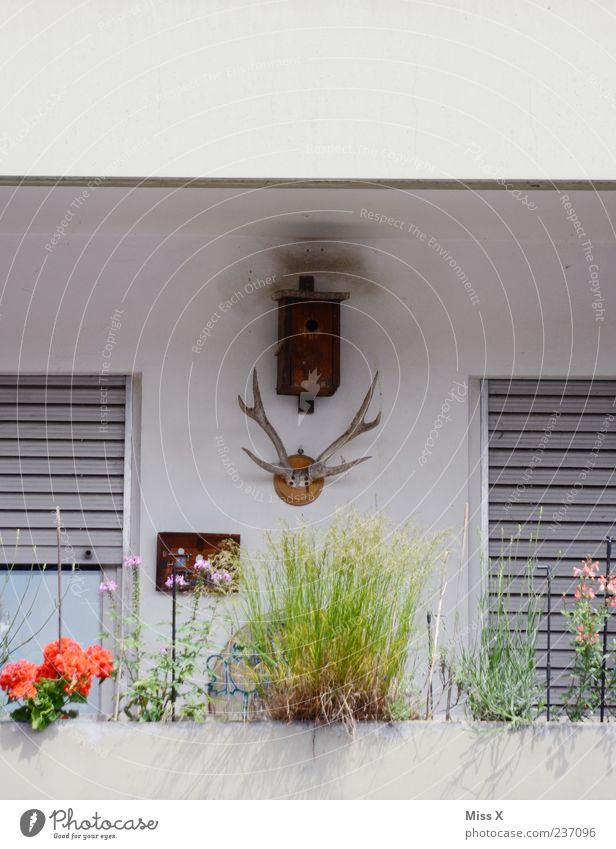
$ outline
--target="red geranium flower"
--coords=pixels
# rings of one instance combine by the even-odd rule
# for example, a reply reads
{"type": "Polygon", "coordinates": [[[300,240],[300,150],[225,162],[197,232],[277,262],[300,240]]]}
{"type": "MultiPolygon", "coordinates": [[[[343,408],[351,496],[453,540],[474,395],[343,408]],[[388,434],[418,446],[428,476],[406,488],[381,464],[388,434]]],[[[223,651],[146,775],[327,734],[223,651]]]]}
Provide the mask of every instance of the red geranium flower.
{"type": "Polygon", "coordinates": [[[96,644],[85,650],[76,642],[68,637],[46,645],[43,650],[43,662],[38,666],[23,659],[6,665],[0,672],[0,688],[8,693],[11,700],[22,699],[25,703],[12,713],[13,718],[23,721],[25,717],[31,722],[33,729],[41,730],[57,719],[68,719],[74,713],[65,709],[70,702],[81,702],[90,694],[93,676],[103,679],[109,677],[113,671],[112,653],[96,644]],[[53,703],[49,704],[49,696],[53,703]]]}
{"type": "Polygon", "coordinates": [[[90,693],[93,675],[103,680],[113,673],[113,658],[111,652],[96,644],[84,651],[78,643],[64,636],[60,641],[54,641],[46,645],[43,650],[44,662],[38,666],[23,660],[8,664],[0,673],[0,687],[8,693],[11,698],[34,698],[37,694],[35,683],[44,679],[63,681],[66,694],[71,695],[77,693],[85,697],[90,693]]]}
{"type": "Polygon", "coordinates": [[[93,645],[87,649],[86,653],[90,661],[91,667],[91,674],[102,679],[109,677],[113,671],[113,658],[111,652],[97,645],[93,645]]]}
{"type": "Polygon", "coordinates": [[[69,638],[62,638],[61,642],[57,641],[48,644],[43,651],[45,662],[38,668],[37,675],[38,681],[42,678],[55,679],[61,678],[65,680],[65,691],[69,694],[77,692],[85,696],[89,694],[91,686],[91,665],[88,657],[79,644],[69,638]]]}
{"type": "Polygon", "coordinates": [[[76,691],[87,697],[91,687],[91,667],[90,662],[85,652],[78,646],[64,651],[55,658],[54,665],[58,673],[58,677],[63,678],[66,682],[65,691],[69,694],[76,691]]]}
{"type": "Polygon", "coordinates": [[[43,656],[45,661],[49,662],[54,660],[57,655],[68,650],[78,649],[77,650],[81,651],[81,648],[77,642],[67,637],[62,637],[61,640],[56,640],[46,645],[43,649],[43,656]]]}
{"type": "Polygon", "coordinates": [[[37,694],[35,686],[37,671],[37,666],[24,660],[20,660],[15,662],[7,664],[2,670],[0,674],[0,686],[12,699],[25,698],[34,698],[37,694]]]}

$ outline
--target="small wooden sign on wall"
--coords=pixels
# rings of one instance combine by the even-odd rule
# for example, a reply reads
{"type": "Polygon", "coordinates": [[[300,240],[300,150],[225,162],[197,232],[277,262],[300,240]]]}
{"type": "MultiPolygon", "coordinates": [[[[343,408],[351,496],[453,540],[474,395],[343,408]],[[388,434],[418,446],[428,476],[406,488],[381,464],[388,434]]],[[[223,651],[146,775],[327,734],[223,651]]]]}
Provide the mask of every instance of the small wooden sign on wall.
{"type": "Polygon", "coordinates": [[[195,564],[202,560],[206,561],[220,553],[227,541],[231,541],[239,546],[240,542],[240,535],[236,534],[203,533],[187,532],[160,532],[157,536],[157,558],[156,587],[157,591],[168,592],[170,588],[166,583],[172,578],[173,564],[175,559],[176,575],[183,575],[186,582],[186,587],[182,583],[181,589],[188,592],[195,584],[198,572],[195,564]]]}

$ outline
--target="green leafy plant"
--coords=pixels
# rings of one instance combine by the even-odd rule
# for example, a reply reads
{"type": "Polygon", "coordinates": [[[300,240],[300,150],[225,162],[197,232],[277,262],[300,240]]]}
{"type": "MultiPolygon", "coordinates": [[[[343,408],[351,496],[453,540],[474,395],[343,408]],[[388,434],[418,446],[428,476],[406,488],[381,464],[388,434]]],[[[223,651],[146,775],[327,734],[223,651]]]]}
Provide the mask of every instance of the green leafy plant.
{"type": "MultiPolygon", "coordinates": [[[[236,543],[229,541],[197,571],[188,615],[177,626],[175,642],[166,640],[163,646],[148,647],[148,641],[152,642],[152,634],[145,631],[140,619],[141,575],[141,557],[128,558],[124,565],[129,577],[130,595],[127,614],[120,623],[120,652],[122,660],[121,688],[118,694],[118,705],[129,719],[140,721],[164,721],[176,717],[196,720],[204,718],[209,707],[207,662],[209,637],[220,599],[233,591],[232,581],[212,581],[212,574],[231,574],[236,578],[239,574],[240,551],[236,543]],[[206,612],[201,609],[200,602],[206,595],[215,599],[206,612]]],[[[116,596],[117,586],[112,582],[104,582],[100,589],[110,600],[112,621],[116,621],[120,615],[116,596]]]]}
{"type": "Polygon", "coordinates": [[[616,715],[616,640],[612,640],[611,650],[610,650],[606,659],[607,674],[606,675],[606,700],[609,713],[613,719],[616,715]]]}
{"type": "Polygon", "coordinates": [[[70,703],[87,703],[87,698],[76,692],[68,697],[61,682],[50,680],[42,680],[36,684],[36,695],[20,707],[14,710],[11,715],[14,721],[31,723],[33,730],[43,730],[55,721],[62,719],[76,718],[78,714],[77,710],[67,708],[70,703]]]}
{"type": "Polygon", "coordinates": [[[266,551],[244,571],[243,631],[249,653],[261,659],[251,672],[269,715],[274,718],[353,722],[359,719],[388,719],[392,713],[400,714],[408,655],[418,649],[417,612],[434,570],[440,570],[444,558],[443,537],[428,537],[411,524],[393,530],[383,515],[364,515],[353,512],[345,516],[339,514],[323,535],[303,526],[292,530],[285,526],[279,533],[268,535],[266,551]]]}
{"type": "Polygon", "coordinates": [[[402,681],[395,694],[390,699],[386,707],[384,718],[392,722],[397,722],[421,719],[422,711],[422,697],[421,690],[415,685],[413,677],[407,676],[402,681]]]}
{"type": "Polygon", "coordinates": [[[207,647],[211,626],[211,618],[206,620],[197,616],[194,609],[189,618],[178,626],[174,658],[172,645],[165,645],[156,651],[143,651],[144,671],[140,678],[132,682],[123,696],[123,711],[129,719],[141,721],[164,721],[172,718],[174,704],[177,704],[177,716],[197,720],[205,718],[208,706],[207,678],[205,668],[205,661],[208,655],[207,647]]]}
{"type": "Polygon", "coordinates": [[[601,701],[601,682],[604,656],[600,635],[616,596],[616,585],[598,574],[600,565],[589,556],[582,562],[581,567],[574,567],[573,574],[578,579],[574,593],[573,610],[562,610],[573,638],[574,659],[570,674],[570,685],[563,700],[563,709],[570,721],[580,721],[594,714],[599,709],[601,701]],[[597,598],[602,591],[606,591],[603,599],[599,602],[597,598]]]}
{"type": "Polygon", "coordinates": [[[536,667],[536,645],[542,615],[540,597],[534,588],[533,574],[536,563],[531,557],[522,578],[524,587],[525,607],[514,611],[511,601],[511,583],[510,568],[513,561],[501,555],[496,567],[491,569],[485,580],[485,588],[480,601],[479,634],[477,644],[469,651],[462,651],[457,671],[457,683],[466,696],[466,710],[474,720],[525,723],[534,721],[543,709],[543,688],[538,679],[536,667]]]}

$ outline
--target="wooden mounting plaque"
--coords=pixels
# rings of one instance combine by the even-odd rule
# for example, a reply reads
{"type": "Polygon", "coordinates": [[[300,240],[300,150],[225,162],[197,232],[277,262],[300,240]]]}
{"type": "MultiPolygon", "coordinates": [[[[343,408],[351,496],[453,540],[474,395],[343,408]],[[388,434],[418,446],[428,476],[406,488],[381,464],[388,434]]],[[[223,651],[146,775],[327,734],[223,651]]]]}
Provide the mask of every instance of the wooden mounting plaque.
{"type": "MultiPolygon", "coordinates": [[[[298,488],[290,487],[286,482],[284,477],[276,475],[274,478],[274,487],[277,494],[283,501],[292,506],[304,506],[313,502],[320,495],[324,485],[324,479],[318,479],[312,482],[308,487],[298,488]]],[[[306,455],[295,454],[289,456],[289,463],[294,468],[305,468],[315,461],[314,459],[306,455]]]]}

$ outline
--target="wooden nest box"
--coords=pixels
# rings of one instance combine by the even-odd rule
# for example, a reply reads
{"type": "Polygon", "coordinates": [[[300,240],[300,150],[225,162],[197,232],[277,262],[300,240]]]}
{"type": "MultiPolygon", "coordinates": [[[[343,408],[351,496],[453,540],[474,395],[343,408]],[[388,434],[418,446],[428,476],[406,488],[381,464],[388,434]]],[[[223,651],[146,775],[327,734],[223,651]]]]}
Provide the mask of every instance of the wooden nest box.
{"type": "Polygon", "coordinates": [[[317,292],[314,288],[314,278],[310,276],[300,276],[298,290],[280,290],[271,295],[278,303],[277,394],[282,395],[294,395],[300,398],[300,412],[313,412],[315,396],[332,396],[340,385],[340,304],[351,295],[347,292],[317,292]]]}

